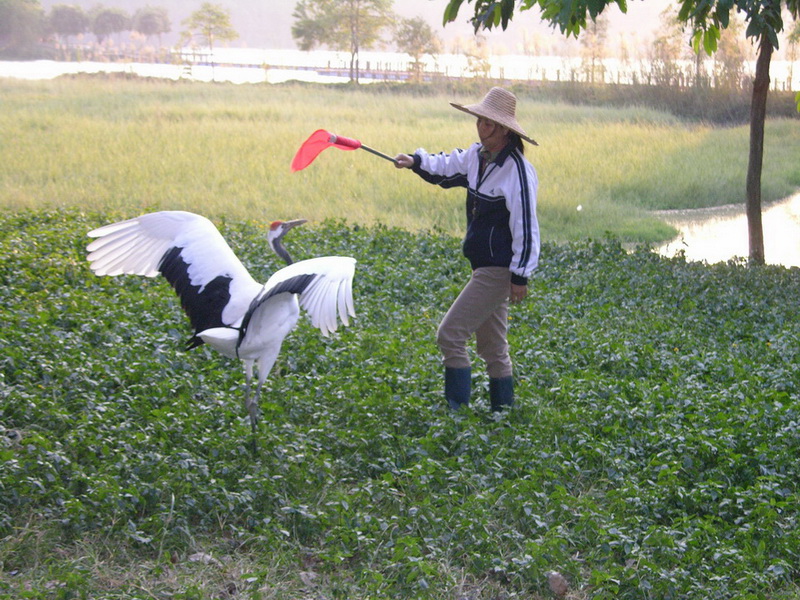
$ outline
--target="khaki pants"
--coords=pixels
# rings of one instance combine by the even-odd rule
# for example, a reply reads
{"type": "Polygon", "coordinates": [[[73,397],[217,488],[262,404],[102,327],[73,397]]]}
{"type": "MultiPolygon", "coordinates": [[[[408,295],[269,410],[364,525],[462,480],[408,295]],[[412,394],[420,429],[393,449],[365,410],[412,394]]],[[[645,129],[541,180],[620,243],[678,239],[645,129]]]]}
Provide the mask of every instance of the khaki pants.
{"type": "Polygon", "coordinates": [[[507,339],[508,313],[508,301],[510,290],[510,271],[503,267],[485,267],[474,270],[470,280],[447,312],[438,329],[437,340],[446,367],[463,368],[472,366],[466,348],[469,338],[475,333],[478,355],[486,362],[488,373],[491,379],[512,376],[512,367],[507,339]]]}

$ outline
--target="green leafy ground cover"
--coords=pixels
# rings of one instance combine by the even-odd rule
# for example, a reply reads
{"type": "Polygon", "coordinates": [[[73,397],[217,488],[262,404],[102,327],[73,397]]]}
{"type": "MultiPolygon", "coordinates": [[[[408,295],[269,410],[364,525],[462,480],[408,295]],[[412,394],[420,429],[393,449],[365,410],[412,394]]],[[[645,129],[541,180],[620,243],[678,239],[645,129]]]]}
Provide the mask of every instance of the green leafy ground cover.
{"type": "MultiPolygon", "coordinates": [[[[94,277],[85,261],[86,231],[115,217],[68,212],[5,213],[0,224],[0,598],[551,598],[545,574],[554,569],[569,578],[571,598],[796,598],[799,560],[800,341],[798,269],[691,264],[642,251],[627,253],[614,241],[545,246],[528,302],[511,310],[519,405],[497,418],[486,408],[486,378],[476,369],[477,398],[471,410],[455,417],[444,409],[434,327],[468,274],[456,240],[444,234],[327,222],[293,231],[289,243],[298,258],[342,253],[357,257],[356,321],[327,340],[304,322],[288,340],[265,397],[257,458],[250,455],[240,366],[205,349],[181,350],[190,330],[168,285],[159,279],[94,277]]],[[[267,251],[264,223],[221,222],[221,231],[257,278],[265,279],[278,263],[267,251]]]]}

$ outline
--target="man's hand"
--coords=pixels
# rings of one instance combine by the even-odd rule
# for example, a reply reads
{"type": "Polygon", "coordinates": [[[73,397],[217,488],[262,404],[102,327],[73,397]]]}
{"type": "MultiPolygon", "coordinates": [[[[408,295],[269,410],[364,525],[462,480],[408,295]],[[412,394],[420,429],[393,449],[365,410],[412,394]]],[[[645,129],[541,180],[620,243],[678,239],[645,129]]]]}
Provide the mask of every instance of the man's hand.
{"type": "Polygon", "coordinates": [[[396,168],[411,168],[414,164],[414,160],[412,156],[405,154],[399,154],[394,158],[396,168]]]}
{"type": "Polygon", "coordinates": [[[510,303],[516,303],[521,302],[527,295],[528,290],[527,286],[517,285],[511,282],[510,291],[510,303]]]}

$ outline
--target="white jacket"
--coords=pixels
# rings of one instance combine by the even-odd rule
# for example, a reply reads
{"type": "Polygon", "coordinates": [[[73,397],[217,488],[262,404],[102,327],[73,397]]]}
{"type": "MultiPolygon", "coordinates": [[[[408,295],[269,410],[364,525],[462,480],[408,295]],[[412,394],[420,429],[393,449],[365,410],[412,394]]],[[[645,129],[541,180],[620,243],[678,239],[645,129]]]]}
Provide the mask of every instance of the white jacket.
{"type": "Polygon", "coordinates": [[[488,266],[502,266],[510,268],[513,283],[524,285],[538,264],[540,245],[539,227],[536,212],[536,202],[538,179],[535,169],[513,145],[508,146],[480,173],[482,144],[476,143],[465,150],[457,149],[449,154],[431,154],[420,148],[415,153],[413,170],[425,180],[445,188],[456,187],[467,187],[466,210],[467,228],[463,245],[464,255],[469,259],[473,269],[488,266]]]}

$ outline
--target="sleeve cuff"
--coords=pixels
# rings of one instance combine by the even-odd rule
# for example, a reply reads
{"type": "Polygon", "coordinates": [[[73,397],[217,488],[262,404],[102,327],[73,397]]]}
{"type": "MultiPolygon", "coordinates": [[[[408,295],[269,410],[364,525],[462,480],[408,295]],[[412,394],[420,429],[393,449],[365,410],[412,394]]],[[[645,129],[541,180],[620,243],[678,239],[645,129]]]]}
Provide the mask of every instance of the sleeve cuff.
{"type": "Polygon", "coordinates": [[[517,285],[523,286],[527,286],[528,282],[528,278],[514,274],[512,272],[511,279],[511,283],[517,285]]]}

